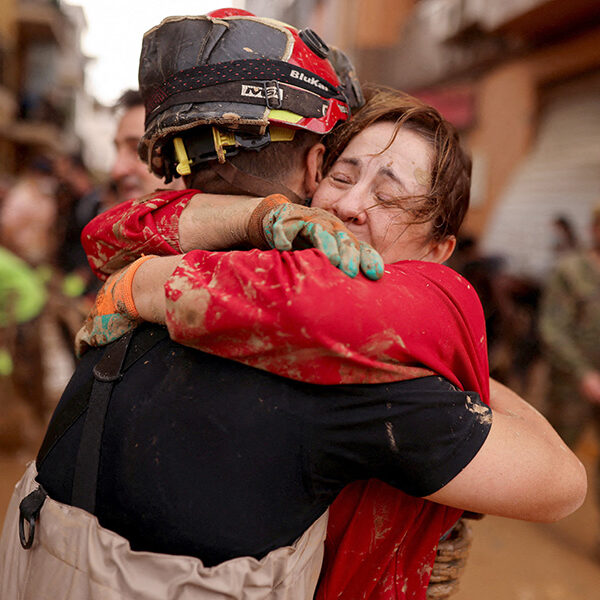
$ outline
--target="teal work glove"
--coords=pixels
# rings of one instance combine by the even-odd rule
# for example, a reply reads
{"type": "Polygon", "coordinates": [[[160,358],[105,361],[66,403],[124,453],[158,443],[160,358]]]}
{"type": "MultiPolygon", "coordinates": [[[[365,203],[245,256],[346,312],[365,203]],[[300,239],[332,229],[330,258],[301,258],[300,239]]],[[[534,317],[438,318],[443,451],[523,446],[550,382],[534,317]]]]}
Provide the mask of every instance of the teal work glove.
{"type": "Polygon", "coordinates": [[[312,208],[290,203],[283,195],[275,194],[266,198],[255,210],[250,220],[249,237],[257,246],[261,247],[260,241],[266,242],[267,246],[282,251],[311,247],[321,250],[332,264],[351,277],[355,277],[360,269],[367,278],[374,280],[380,279],[384,270],[383,261],[379,253],[368,244],[359,240],[347,230],[342,221],[330,213],[320,208],[312,208]]]}

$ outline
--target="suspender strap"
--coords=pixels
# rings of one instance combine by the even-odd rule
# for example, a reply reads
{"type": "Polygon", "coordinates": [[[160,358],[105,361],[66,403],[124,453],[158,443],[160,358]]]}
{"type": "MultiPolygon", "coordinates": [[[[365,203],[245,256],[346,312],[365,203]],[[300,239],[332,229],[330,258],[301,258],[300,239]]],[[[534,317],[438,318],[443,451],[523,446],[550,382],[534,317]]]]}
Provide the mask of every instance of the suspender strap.
{"type": "Polygon", "coordinates": [[[116,383],[121,377],[121,371],[133,332],[129,332],[108,347],[102,358],[93,369],[94,381],[76,461],[71,501],[72,505],[79,507],[93,514],[95,509],[98,473],[100,458],[100,450],[105,417],[113,388],[116,383]]]}
{"type": "MultiPolygon", "coordinates": [[[[118,382],[125,371],[159,342],[167,336],[167,329],[152,325],[141,325],[109,346],[93,370],[94,380],[90,397],[83,399],[76,397],[51,423],[41,447],[36,461],[39,467],[51,449],[87,408],[80,444],[76,461],[71,503],[93,514],[95,507],[101,444],[105,418],[114,385],[118,382]]],[[[21,501],[19,508],[19,536],[22,547],[27,550],[33,545],[36,522],[47,495],[46,491],[40,485],[21,501]]]]}
{"type": "Polygon", "coordinates": [[[159,342],[169,336],[166,328],[148,324],[144,324],[121,338],[109,346],[101,359],[93,369],[94,380],[76,461],[72,492],[71,504],[81,508],[93,514],[95,509],[97,485],[99,470],[102,437],[105,419],[113,388],[121,378],[122,374],[159,342]]]}
{"type": "MultiPolygon", "coordinates": [[[[76,394],[58,411],[53,416],[36,458],[36,464],[39,471],[47,455],[66,432],[81,416],[87,409],[91,396],[84,394],[76,394]]],[[[167,330],[163,327],[146,324],[142,324],[137,327],[122,371],[126,370],[161,340],[167,337],[167,330]]]]}

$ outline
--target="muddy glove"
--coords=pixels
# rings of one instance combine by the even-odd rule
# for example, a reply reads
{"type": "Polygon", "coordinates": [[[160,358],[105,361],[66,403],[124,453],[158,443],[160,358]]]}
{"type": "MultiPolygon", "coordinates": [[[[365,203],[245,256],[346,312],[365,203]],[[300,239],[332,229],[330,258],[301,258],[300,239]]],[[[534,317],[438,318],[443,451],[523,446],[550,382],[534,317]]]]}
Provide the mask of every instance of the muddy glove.
{"type": "Polygon", "coordinates": [[[134,275],[141,264],[147,260],[156,257],[151,254],[140,258],[127,267],[120,270],[110,276],[99,291],[94,304],[83,325],[76,336],[75,343],[77,355],[81,356],[88,346],[101,346],[111,343],[135,327],[141,320],[132,297],[132,286],[134,275]]]}
{"type": "Polygon", "coordinates": [[[368,279],[377,280],[383,275],[383,261],[380,255],[368,244],[359,240],[347,230],[341,220],[323,209],[306,207],[290,203],[283,195],[275,194],[265,198],[256,208],[250,218],[248,229],[249,240],[256,247],[270,247],[282,251],[310,247],[320,249],[332,264],[351,277],[355,277],[360,269],[368,279]]]}

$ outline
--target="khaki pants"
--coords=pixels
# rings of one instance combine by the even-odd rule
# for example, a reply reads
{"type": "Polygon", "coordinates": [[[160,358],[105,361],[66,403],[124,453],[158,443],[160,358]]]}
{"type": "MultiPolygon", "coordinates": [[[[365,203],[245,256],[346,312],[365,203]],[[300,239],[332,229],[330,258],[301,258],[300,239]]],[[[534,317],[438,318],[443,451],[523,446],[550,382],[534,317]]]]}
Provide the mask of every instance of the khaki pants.
{"type": "Polygon", "coordinates": [[[18,529],[19,502],[37,487],[35,466],[32,462],[16,487],[9,506],[0,543],[0,600],[226,600],[272,600],[308,600],[313,598],[321,567],[327,523],[327,512],[322,516],[291,546],[276,549],[259,561],[250,557],[239,557],[209,568],[203,566],[201,561],[191,557],[132,551],[126,539],[100,526],[96,518],[83,510],[57,502],[48,497],[43,505],[36,527],[32,549],[24,550],[19,542],[18,529]]]}

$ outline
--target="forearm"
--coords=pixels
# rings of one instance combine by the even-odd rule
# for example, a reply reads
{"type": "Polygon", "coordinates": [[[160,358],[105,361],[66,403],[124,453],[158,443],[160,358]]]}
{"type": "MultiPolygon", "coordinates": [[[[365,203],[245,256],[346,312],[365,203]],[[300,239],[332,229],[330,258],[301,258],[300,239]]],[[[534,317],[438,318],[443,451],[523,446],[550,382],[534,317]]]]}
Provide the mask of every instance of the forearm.
{"type": "Polygon", "coordinates": [[[248,226],[251,214],[263,199],[249,196],[241,196],[202,194],[193,197],[182,212],[179,221],[179,245],[184,253],[194,249],[219,250],[236,247],[248,243],[248,226]]]}
{"type": "Polygon", "coordinates": [[[133,279],[132,292],[133,300],[139,316],[143,320],[160,324],[165,324],[166,318],[166,304],[164,286],[181,261],[182,255],[168,257],[159,257],[146,261],[138,268],[133,279]]]}
{"type": "MultiPolygon", "coordinates": [[[[354,383],[379,383],[425,376],[435,372],[468,389],[477,390],[486,400],[488,379],[481,307],[471,289],[457,281],[454,272],[438,266],[408,262],[400,269],[391,267],[386,279],[375,284],[363,277],[351,279],[332,267],[319,251],[307,250],[293,253],[265,252],[216,252],[194,251],[185,255],[165,284],[164,276],[174,267],[171,263],[154,286],[153,293],[159,293],[164,283],[166,305],[160,298],[140,303],[142,317],[166,323],[172,338],[181,344],[299,380],[325,384],[354,383]],[[472,327],[464,328],[464,315],[456,312],[456,306],[471,307],[466,313],[473,316],[472,327]],[[452,295],[439,285],[442,281],[457,288],[452,295]],[[455,340],[456,348],[449,348],[445,340],[455,340]],[[440,319],[431,320],[430,316],[435,309],[440,319]],[[441,281],[425,274],[444,275],[441,281]]],[[[152,281],[149,264],[139,273],[152,281]]]]}
{"type": "MultiPolygon", "coordinates": [[[[358,296],[374,284],[365,280],[352,280],[338,271],[318,252],[311,251],[283,254],[276,252],[210,252],[197,250],[180,257],[161,257],[148,260],[139,267],[133,280],[132,293],[135,306],[142,319],[166,324],[172,339],[184,345],[265,369],[286,376],[292,369],[297,379],[319,383],[340,383],[340,371],[352,371],[360,383],[365,374],[374,381],[383,371],[384,381],[397,380],[397,364],[386,365],[364,356],[359,346],[380,327],[369,319],[360,324],[355,318],[348,318],[346,327],[340,328],[339,309],[327,302],[327,310],[314,311],[314,301],[325,293],[358,296]]],[[[359,297],[357,306],[342,300],[349,310],[365,314],[359,297]]],[[[387,347],[393,346],[400,352],[404,352],[399,342],[391,340],[387,347]]]]}
{"type": "Polygon", "coordinates": [[[167,256],[195,249],[219,250],[248,244],[248,222],[254,209],[262,199],[248,196],[202,194],[191,189],[183,192],[162,192],[141,202],[137,200],[126,201],[98,216],[85,227],[82,236],[82,243],[91,266],[98,277],[104,279],[109,275],[126,266],[144,254],[167,256]]]}

